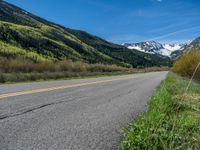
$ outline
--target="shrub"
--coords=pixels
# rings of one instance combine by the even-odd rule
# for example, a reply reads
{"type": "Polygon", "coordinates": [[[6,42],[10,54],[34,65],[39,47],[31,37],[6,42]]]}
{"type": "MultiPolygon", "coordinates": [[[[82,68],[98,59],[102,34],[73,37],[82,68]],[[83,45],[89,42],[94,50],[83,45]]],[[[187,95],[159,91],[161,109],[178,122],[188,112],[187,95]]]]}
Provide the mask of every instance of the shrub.
{"type": "Polygon", "coordinates": [[[0,57],[0,72],[5,73],[29,73],[34,72],[38,73],[49,72],[78,72],[76,73],[85,72],[119,72],[128,71],[129,69],[115,65],[95,64],[89,64],[81,62],[74,62],[70,60],[54,61],[48,61],[36,62],[21,56],[19,58],[19,56],[14,58],[13,57],[9,58],[4,57],[0,57]]]}
{"type": "MultiPolygon", "coordinates": [[[[191,77],[197,66],[200,62],[200,51],[198,50],[192,50],[184,54],[181,58],[176,61],[172,69],[172,71],[179,74],[183,76],[190,77],[191,77]]],[[[199,81],[200,81],[200,67],[199,67],[196,73],[194,78],[199,81]]]]}
{"type": "Polygon", "coordinates": [[[17,57],[13,59],[11,57],[10,59],[2,58],[0,56],[0,72],[31,72],[33,69],[33,62],[29,60],[22,57],[17,57]]]}

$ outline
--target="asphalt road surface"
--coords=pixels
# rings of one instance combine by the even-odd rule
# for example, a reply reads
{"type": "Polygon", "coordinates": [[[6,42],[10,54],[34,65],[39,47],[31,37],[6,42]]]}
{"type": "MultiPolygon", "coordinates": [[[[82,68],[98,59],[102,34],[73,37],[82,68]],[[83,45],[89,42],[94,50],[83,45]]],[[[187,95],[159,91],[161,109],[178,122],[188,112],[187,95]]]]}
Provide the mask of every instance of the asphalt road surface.
{"type": "Polygon", "coordinates": [[[142,112],[146,111],[147,102],[149,98],[153,93],[162,80],[166,77],[167,72],[156,72],[152,73],[138,74],[118,76],[71,80],[44,82],[18,84],[0,85],[0,149],[3,150],[83,150],[106,150],[115,149],[122,139],[123,135],[121,129],[125,127],[137,117],[142,112]]]}

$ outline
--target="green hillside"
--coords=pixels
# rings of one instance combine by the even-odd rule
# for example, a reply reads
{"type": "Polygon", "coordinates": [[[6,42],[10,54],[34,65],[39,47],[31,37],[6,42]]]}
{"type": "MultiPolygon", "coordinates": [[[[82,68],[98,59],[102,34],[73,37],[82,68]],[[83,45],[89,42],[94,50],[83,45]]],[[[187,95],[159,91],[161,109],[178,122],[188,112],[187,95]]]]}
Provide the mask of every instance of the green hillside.
{"type": "Polygon", "coordinates": [[[47,60],[57,61],[60,60],[66,60],[81,61],[87,63],[91,63],[114,64],[122,66],[131,67],[129,66],[138,67],[163,66],[170,65],[170,59],[166,57],[162,57],[158,55],[147,54],[133,50],[128,49],[123,46],[111,43],[82,31],[75,30],[69,29],[45,20],[27,12],[15,6],[0,0],[0,57],[13,58],[17,56],[23,56],[36,62],[47,60]]]}

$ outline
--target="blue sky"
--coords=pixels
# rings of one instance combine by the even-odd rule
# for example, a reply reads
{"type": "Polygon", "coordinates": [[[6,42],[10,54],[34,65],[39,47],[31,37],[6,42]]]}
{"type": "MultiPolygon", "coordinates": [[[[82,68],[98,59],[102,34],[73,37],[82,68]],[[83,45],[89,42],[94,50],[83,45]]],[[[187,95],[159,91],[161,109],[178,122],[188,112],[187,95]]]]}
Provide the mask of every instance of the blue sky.
{"type": "Polygon", "coordinates": [[[117,43],[132,42],[136,42],[154,40],[161,42],[181,42],[194,39],[200,35],[200,0],[6,0],[6,1],[25,9],[30,12],[49,20],[67,27],[83,30],[106,39],[107,40],[117,43]]]}

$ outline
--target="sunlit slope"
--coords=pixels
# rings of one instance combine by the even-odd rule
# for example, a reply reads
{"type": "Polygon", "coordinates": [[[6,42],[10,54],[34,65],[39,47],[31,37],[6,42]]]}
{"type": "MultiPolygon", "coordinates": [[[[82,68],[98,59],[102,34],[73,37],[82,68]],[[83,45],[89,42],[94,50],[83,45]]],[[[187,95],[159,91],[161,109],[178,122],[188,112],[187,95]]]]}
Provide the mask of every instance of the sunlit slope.
{"type": "Polygon", "coordinates": [[[7,3],[3,1],[0,1],[0,50],[0,57],[14,57],[18,55],[22,55],[35,60],[41,60],[45,59],[54,60],[61,60],[70,59],[76,61],[81,61],[89,63],[94,63],[115,64],[123,66],[143,67],[154,66],[164,66],[170,64],[170,60],[166,57],[162,57],[158,55],[145,54],[137,51],[128,49],[123,46],[111,43],[92,35],[82,31],[75,30],[69,29],[53,23],[29,13],[13,5],[7,3]]]}

